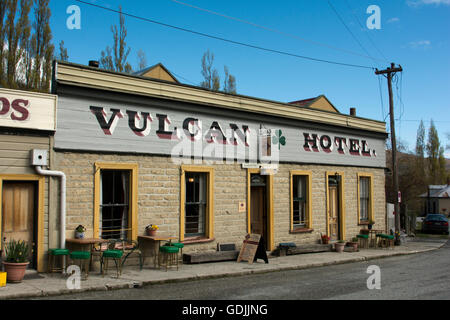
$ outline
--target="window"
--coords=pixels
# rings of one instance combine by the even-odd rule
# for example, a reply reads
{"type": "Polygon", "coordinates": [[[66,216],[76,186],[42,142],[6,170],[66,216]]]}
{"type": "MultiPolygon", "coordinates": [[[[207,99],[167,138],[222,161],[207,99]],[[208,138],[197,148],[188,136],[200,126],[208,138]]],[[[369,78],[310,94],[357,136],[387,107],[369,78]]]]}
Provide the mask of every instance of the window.
{"type": "Polygon", "coordinates": [[[100,221],[101,239],[126,239],[129,228],[129,221],[130,175],[130,171],[110,170],[101,170],[100,215],[100,221]]]}
{"type": "Polygon", "coordinates": [[[185,236],[205,236],[206,209],[207,203],[206,198],[207,194],[206,189],[207,173],[186,173],[186,179],[185,177],[186,184],[185,191],[186,189],[185,210],[185,236]]]}
{"type": "Polygon", "coordinates": [[[293,179],[293,224],[294,228],[301,227],[306,227],[307,223],[306,206],[306,176],[294,176],[293,179]]]}
{"type": "Polygon", "coordinates": [[[369,221],[373,219],[372,212],[373,214],[372,205],[372,175],[364,174],[358,174],[358,207],[359,223],[369,223],[369,221]]]}
{"type": "Polygon", "coordinates": [[[293,231],[301,229],[310,229],[312,225],[311,218],[311,172],[293,171],[291,174],[291,230],[293,231]]]}
{"type": "Polygon", "coordinates": [[[181,186],[182,186],[181,198],[180,235],[180,241],[192,241],[209,240],[213,239],[214,222],[213,211],[213,189],[214,173],[212,168],[196,166],[182,166],[181,186]]]}
{"type": "Polygon", "coordinates": [[[113,239],[120,239],[137,240],[137,191],[138,185],[137,181],[138,171],[138,164],[106,163],[95,163],[94,218],[93,234],[94,238],[113,239]]]}

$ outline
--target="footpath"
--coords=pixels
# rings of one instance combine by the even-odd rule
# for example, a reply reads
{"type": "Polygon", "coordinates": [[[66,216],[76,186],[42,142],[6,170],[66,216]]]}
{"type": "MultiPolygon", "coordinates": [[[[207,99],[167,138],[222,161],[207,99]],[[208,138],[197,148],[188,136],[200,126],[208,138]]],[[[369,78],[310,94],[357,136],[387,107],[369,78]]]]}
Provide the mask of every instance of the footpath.
{"type": "Polygon", "coordinates": [[[28,271],[22,283],[16,284],[8,284],[4,287],[0,287],[0,300],[9,299],[25,299],[33,297],[52,296],[87,291],[102,291],[129,288],[136,288],[149,285],[170,282],[189,281],[194,280],[265,273],[278,271],[295,270],[355,262],[361,262],[388,257],[421,253],[441,249],[449,239],[414,239],[389,249],[361,249],[357,252],[326,252],[291,255],[280,257],[270,257],[268,265],[261,260],[254,263],[229,261],[197,264],[182,264],[178,270],[172,268],[167,271],[152,268],[147,261],[142,271],[138,266],[124,266],[122,275],[117,279],[115,268],[108,269],[108,274],[104,277],[97,271],[91,271],[87,280],[81,280],[79,289],[68,289],[68,277],[59,273],[47,274],[28,271]]]}

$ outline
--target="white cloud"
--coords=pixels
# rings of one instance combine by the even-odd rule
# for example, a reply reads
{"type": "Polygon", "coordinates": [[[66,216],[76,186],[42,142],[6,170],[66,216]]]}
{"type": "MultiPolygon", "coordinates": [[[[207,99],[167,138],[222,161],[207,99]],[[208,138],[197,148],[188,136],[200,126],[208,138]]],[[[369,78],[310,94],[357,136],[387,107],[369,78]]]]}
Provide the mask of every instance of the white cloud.
{"type": "Polygon", "coordinates": [[[393,18],[387,20],[388,24],[389,23],[399,22],[401,20],[397,17],[393,17],[393,18]]]}
{"type": "Polygon", "coordinates": [[[407,3],[409,6],[416,7],[422,5],[434,5],[438,6],[442,4],[443,5],[450,5],[450,0],[408,0],[407,3]]]}
{"type": "Polygon", "coordinates": [[[412,48],[429,48],[431,45],[431,41],[427,40],[420,40],[418,41],[414,41],[409,43],[409,46],[412,48]]]}

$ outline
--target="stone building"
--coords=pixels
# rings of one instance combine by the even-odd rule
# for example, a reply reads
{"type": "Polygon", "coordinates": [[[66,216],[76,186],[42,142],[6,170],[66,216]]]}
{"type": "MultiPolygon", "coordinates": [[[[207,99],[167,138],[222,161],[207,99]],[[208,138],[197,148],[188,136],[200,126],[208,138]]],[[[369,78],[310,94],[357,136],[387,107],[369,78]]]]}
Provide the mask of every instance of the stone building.
{"type": "MultiPolygon", "coordinates": [[[[385,123],[340,113],[324,96],[290,103],[283,103],[239,95],[233,95],[178,83],[171,74],[158,79],[145,76],[115,73],[88,66],[57,62],[53,88],[58,97],[58,111],[57,126],[51,158],[52,169],[64,172],[67,177],[67,206],[66,237],[72,237],[74,228],[80,224],[87,226],[87,236],[137,239],[149,224],[158,224],[161,232],[175,236],[185,244],[184,252],[215,250],[218,243],[235,243],[238,249],[247,233],[263,234],[267,250],[274,250],[279,242],[318,243],[321,234],[328,234],[333,240],[350,239],[373,218],[379,229],[385,228],[386,219],[385,200],[385,123]]],[[[57,245],[58,230],[56,226],[48,241],[57,245]]]]}
{"type": "Polygon", "coordinates": [[[58,183],[36,171],[36,166],[48,166],[48,159],[44,156],[49,154],[52,137],[55,131],[57,96],[0,88],[0,226],[1,252],[4,257],[6,243],[12,240],[22,240],[28,242],[30,246],[30,268],[45,271],[45,255],[48,247],[49,231],[50,194],[49,188],[59,189],[58,183]],[[44,154],[36,154],[33,162],[33,150],[41,150],[44,154]],[[43,159],[39,159],[43,155],[43,159]]]}

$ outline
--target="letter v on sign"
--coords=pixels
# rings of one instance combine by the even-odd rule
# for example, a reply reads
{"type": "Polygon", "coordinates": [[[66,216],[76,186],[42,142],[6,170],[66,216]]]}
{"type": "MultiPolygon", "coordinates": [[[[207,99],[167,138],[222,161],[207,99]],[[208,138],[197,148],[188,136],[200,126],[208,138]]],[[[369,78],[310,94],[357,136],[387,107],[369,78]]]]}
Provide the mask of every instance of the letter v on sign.
{"type": "Polygon", "coordinates": [[[124,117],[124,116],[120,109],[111,109],[112,114],[110,119],[107,122],[106,115],[107,117],[105,110],[104,112],[104,108],[100,107],[90,106],[90,108],[91,112],[95,115],[99,124],[105,135],[112,135],[117,125],[119,119],[124,117]]]}

